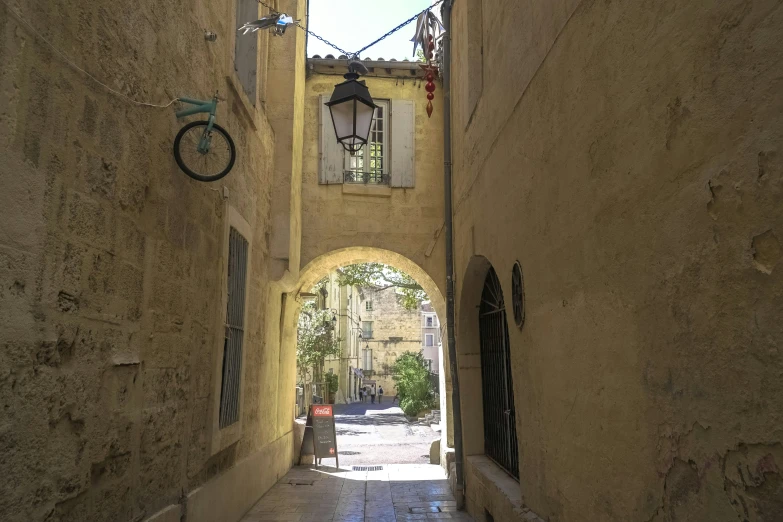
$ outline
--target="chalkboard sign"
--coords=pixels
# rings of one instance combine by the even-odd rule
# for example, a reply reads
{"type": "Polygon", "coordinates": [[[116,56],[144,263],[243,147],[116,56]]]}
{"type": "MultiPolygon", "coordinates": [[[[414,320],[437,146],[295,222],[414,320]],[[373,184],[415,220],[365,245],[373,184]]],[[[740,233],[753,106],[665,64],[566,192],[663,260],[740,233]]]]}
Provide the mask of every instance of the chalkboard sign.
{"type": "Polygon", "coordinates": [[[339,462],[336,441],[336,433],[332,405],[311,405],[308,414],[302,446],[300,455],[314,455],[316,468],[318,464],[318,459],[325,458],[335,458],[337,467],[339,468],[339,462]]]}

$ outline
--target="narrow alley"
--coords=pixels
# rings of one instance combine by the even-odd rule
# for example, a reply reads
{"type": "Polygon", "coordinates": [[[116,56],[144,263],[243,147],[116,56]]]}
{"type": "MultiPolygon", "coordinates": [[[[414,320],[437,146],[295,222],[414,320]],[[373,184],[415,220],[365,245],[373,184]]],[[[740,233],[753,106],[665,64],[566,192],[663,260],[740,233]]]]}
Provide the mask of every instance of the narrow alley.
{"type": "Polygon", "coordinates": [[[394,397],[386,397],[382,403],[360,402],[335,406],[335,422],[340,468],[335,468],[333,459],[323,459],[317,470],[307,466],[293,467],[248,513],[241,522],[282,521],[358,521],[377,522],[432,519],[473,520],[468,514],[458,512],[443,467],[429,463],[430,445],[441,435],[428,424],[408,421],[400,408],[392,403],[394,397]]]}
{"type": "Polygon", "coordinates": [[[464,512],[459,512],[442,468],[434,465],[402,465],[367,466],[342,467],[338,470],[332,467],[321,467],[317,470],[304,467],[294,467],[245,515],[241,522],[391,522],[411,520],[450,520],[473,521],[472,517],[464,512]]]}
{"type": "Polygon", "coordinates": [[[0,477],[0,522],[375,522],[442,519],[493,522],[783,522],[783,0],[529,0],[190,0],[0,0],[0,477]]]}

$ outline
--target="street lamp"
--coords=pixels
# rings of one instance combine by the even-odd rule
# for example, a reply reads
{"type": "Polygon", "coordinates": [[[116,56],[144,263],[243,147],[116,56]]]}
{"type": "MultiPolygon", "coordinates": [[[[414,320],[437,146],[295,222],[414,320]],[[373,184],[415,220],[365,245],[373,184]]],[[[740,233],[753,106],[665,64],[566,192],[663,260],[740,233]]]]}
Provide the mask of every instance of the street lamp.
{"type": "Polygon", "coordinates": [[[366,69],[361,62],[353,61],[348,65],[350,71],[344,75],[345,82],[336,85],[329,102],[325,103],[329,108],[337,139],[348,152],[355,154],[367,143],[376,106],[364,81],[358,81],[359,72],[366,69]]]}

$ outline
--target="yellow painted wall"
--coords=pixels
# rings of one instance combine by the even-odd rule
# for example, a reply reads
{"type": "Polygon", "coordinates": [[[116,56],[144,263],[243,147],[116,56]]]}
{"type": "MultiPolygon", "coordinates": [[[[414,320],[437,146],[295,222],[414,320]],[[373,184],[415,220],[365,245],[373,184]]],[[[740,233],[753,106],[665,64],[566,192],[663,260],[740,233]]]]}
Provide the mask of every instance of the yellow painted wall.
{"type": "Polygon", "coordinates": [[[408,189],[398,188],[386,189],[353,185],[318,185],[319,149],[319,95],[331,93],[335,84],[344,81],[339,70],[335,76],[311,72],[306,83],[304,141],[302,185],[302,266],[325,254],[345,247],[377,247],[401,254],[420,266],[445,291],[444,260],[444,243],[442,235],[436,238],[443,225],[443,164],[442,101],[438,90],[434,102],[436,108],[431,119],[426,116],[426,91],[409,78],[405,81],[388,78],[363,77],[373,97],[379,99],[408,99],[416,102],[415,160],[416,176],[415,187],[408,189]]]}
{"type": "MultiPolygon", "coordinates": [[[[507,303],[511,300],[511,268],[516,259],[522,263],[528,316],[523,330],[509,323],[520,462],[520,491],[525,503],[545,519],[562,522],[651,520],[656,521],[778,520],[783,516],[780,465],[783,460],[783,361],[780,350],[783,273],[780,242],[783,235],[781,144],[783,96],[779,64],[783,56],[783,18],[777,1],[677,2],[593,2],[536,0],[531,2],[454,2],[454,180],[460,364],[467,451],[482,454],[480,419],[476,305],[488,262],[497,270],[507,303]]],[[[467,495],[474,513],[483,513],[480,485],[468,482],[467,495]]]]}

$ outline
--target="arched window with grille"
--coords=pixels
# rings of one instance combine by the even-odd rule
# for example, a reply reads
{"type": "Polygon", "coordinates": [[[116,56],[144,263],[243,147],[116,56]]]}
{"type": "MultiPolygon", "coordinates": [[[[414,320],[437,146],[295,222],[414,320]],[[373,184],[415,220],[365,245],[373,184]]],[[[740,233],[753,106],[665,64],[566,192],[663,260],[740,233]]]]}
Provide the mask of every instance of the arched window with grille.
{"type": "Polygon", "coordinates": [[[479,311],[481,368],[482,376],[482,395],[484,426],[484,453],[515,478],[519,479],[519,465],[514,402],[509,339],[505,304],[501,287],[494,269],[490,267],[484,283],[479,311]]]}

